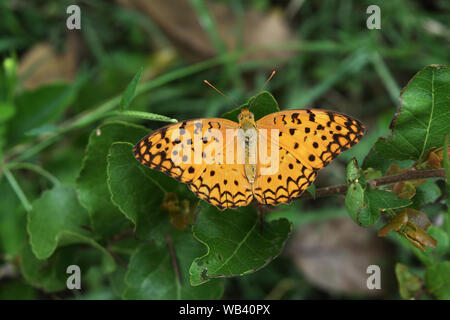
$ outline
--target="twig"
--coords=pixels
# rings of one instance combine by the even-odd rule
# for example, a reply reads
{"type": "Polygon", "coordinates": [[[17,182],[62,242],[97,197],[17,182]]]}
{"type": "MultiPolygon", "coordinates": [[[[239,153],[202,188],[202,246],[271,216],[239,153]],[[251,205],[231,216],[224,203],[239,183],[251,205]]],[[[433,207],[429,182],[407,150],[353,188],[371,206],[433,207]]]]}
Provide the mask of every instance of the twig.
{"type": "MultiPolygon", "coordinates": [[[[434,169],[432,170],[413,170],[409,171],[396,175],[382,177],[369,180],[367,182],[370,186],[374,188],[378,186],[390,184],[398,182],[428,178],[445,178],[445,169],[434,169]]],[[[337,195],[341,194],[342,195],[346,194],[347,190],[347,185],[343,184],[344,185],[339,185],[317,189],[315,194],[315,198],[326,197],[326,196],[337,195]]],[[[300,198],[307,199],[312,197],[312,195],[308,193],[304,193],[300,198]]]]}
{"type": "Polygon", "coordinates": [[[112,250],[109,248],[107,247],[105,248],[108,253],[119,263],[126,268],[128,267],[128,263],[112,250]]]}
{"type": "Polygon", "coordinates": [[[172,264],[176,274],[178,280],[181,285],[182,282],[181,276],[177,262],[175,253],[172,240],[171,237],[170,230],[169,232],[166,239],[169,250],[171,256],[172,264]]]}

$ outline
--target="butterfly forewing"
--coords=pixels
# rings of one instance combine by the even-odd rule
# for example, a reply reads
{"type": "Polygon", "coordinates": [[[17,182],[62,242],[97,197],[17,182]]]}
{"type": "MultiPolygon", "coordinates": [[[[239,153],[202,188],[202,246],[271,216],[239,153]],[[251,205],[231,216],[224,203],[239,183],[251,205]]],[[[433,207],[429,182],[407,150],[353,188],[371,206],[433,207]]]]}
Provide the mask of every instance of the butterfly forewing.
{"type": "Polygon", "coordinates": [[[253,198],[249,183],[245,177],[243,165],[238,163],[236,158],[238,154],[237,149],[239,145],[232,140],[227,142],[227,129],[237,130],[238,124],[229,120],[212,118],[186,121],[164,127],[150,134],[139,141],[134,149],[134,154],[138,161],[150,168],[161,171],[182,182],[187,183],[190,189],[200,198],[222,209],[231,208],[247,205],[253,198]],[[233,160],[231,164],[226,163],[227,156],[225,152],[227,147],[233,149],[233,160]]]}

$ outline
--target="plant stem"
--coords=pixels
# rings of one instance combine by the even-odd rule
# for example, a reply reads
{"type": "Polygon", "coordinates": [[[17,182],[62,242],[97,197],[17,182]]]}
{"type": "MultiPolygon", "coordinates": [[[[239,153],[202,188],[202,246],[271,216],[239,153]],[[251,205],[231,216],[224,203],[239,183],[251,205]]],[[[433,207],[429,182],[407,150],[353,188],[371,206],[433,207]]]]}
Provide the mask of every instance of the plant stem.
{"type": "Polygon", "coordinates": [[[173,267],[179,284],[181,285],[182,281],[180,271],[178,266],[175,252],[172,240],[170,230],[169,232],[166,239],[170,254],[173,267]]]}
{"type": "MultiPolygon", "coordinates": [[[[387,176],[379,178],[372,179],[367,181],[367,184],[374,188],[378,186],[391,184],[398,182],[413,180],[428,178],[445,178],[445,169],[434,169],[432,170],[411,170],[397,175],[387,176]]],[[[343,184],[344,185],[339,185],[317,189],[315,194],[315,198],[317,198],[335,195],[345,195],[347,191],[347,185],[343,184]]],[[[299,198],[312,198],[312,195],[309,193],[305,193],[299,198]]]]}
{"type": "Polygon", "coordinates": [[[30,203],[24,193],[17,181],[8,168],[4,167],[3,170],[4,174],[20,201],[27,212],[31,211],[32,207],[30,203]]]}
{"type": "Polygon", "coordinates": [[[56,186],[56,185],[60,184],[60,181],[54,176],[49,172],[38,166],[31,163],[10,162],[5,166],[9,169],[27,169],[35,172],[48,179],[52,184],[56,186]]]}

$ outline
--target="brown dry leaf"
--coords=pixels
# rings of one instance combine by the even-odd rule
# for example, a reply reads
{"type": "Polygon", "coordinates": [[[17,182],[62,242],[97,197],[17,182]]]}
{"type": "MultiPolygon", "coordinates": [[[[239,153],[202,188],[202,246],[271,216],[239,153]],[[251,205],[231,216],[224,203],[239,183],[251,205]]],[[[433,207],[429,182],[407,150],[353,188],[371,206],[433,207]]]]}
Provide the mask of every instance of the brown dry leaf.
{"type": "MultiPolygon", "coordinates": [[[[443,151],[444,147],[439,147],[441,148],[435,148],[431,149],[425,157],[427,159],[425,163],[427,167],[429,167],[435,169],[443,168],[444,166],[443,157],[444,153],[443,151]]],[[[447,154],[450,158],[450,146],[447,151],[447,154]]]]}
{"type": "Polygon", "coordinates": [[[389,221],[390,222],[378,231],[378,236],[382,237],[386,236],[389,231],[396,231],[416,247],[423,250],[428,246],[435,248],[437,244],[436,240],[426,233],[426,230],[430,227],[431,223],[426,214],[417,210],[411,208],[407,208],[400,211],[389,221]]]}
{"type": "Polygon", "coordinates": [[[388,276],[393,273],[388,269],[393,267],[389,264],[391,251],[386,241],[377,237],[371,230],[360,227],[347,218],[337,218],[325,222],[309,224],[297,230],[288,248],[288,252],[293,258],[298,267],[306,277],[315,285],[329,292],[336,293],[371,295],[381,295],[390,290],[393,279],[388,276]],[[379,265],[382,272],[381,280],[382,280],[381,290],[369,290],[366,285],[368,277],[367,267],[371,265],[379,265]]]}
{"type": "Polygon", "coordinates": [[[416,192],[415,186],[411,183],[407,181],[408,182],[401,182],[395,183],[392,188],[392,192],[396,194],[399,198],[404,199],[411,199],[415,196],[416,192]]]}
{"type": "Polygon", "coordinates": [[[58,54],[51,44],[45,42],[39,43],[34,46],[26,53],[22,57],[19,62],[18,75],[24,79],[23,85],[26,89],[33,89],[45,84],[60,80],[71,82],[75,78],[80,54],[80,46],[78,38],[75,34],[69,33],[65,46],[64,52],[58,54]]]}
{"type": "MultiPolygon", "coordinates": [[[[147,15],[156,23],[172,42],[181,55],[192,62],[197,62],[214,57],[217,53],[210,40],[209,36],[201,25],[194,9],[188,0],[154,0],[150,1],[140,0],[117,0],[120,4],[140,11],[147,15]]],[[[267,14],[255,11],[246,11],[242,19],[244,32],[242,38],[243,47],[270,45],[294,40],[293,34],[282,15],[278,12],[267,14]]],[[[228,6],[221,3],[207,3],[208,9],[215,23],[220,37],[229,51],[237,48],[239,39],[238,32],[239,20],[228,6]]],[[[286,58],[290,55],[289,51],[275,50],[262,51],[246,56],[245,60],[276,58],[286,58]]]]}

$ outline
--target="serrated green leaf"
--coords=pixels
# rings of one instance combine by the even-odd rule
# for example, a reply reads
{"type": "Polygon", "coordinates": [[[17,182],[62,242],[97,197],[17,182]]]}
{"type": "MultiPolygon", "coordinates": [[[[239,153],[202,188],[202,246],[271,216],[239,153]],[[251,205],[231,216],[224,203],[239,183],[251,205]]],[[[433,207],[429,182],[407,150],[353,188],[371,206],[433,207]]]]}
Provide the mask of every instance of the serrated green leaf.
{"type": "Polygon", "coordinates": [[[447,66],[432,65],[426,67],[416,74],[403,90],[401,96],[401,107],[393,122],[393,135],[387,139],[381,139],[376,143],[375,148],[378,154],[384,158],[404,160],[409,159],[416,160],[420,160],[431,147],[441,147],[444,141],[445,135],[450,132],[450,104],[448,94],[450,91],[450,70],[447,66]]]}
{"type": "Polygon", "coordinates": [[[77,243],[86,243],[100,250],[106,261],[105,268],[105,272],[111,272],[115,267],[115,262],[106,250],[97,243],[92,237],[92,233],[86,230],[90,225],[89,217],[86,211],[79,203],[74,189],[70,186],[59,185],[50,190],[44,192],[39,199],[33,202],[33,207],[29,214],[28,221],[28,230],[32,250],[38,259],[47,259],[53,254],[57,247],[77,243]]]}
{"type": "Polygon", "coordinates": [[[445,261],[433,265],[428,267],[425,274],[425,279],[426,285],[430,293],[442,300],[450,300],[450,261],[445,261]]]}
{"type": "Polygon", "coordinates": [[[207,250],[204,255],[195,259],[189,269],[191,285],[199,285],[216,278],[239,276],[255,272],[265,266],[279,255],[291,230],[291,224],[285,219],[275,220],[261,226],[259,217],[251,207],[247,207],[236,210],[227,210],[221,213],[214,206],[205,206],[197,217],[197,222],[193,229],[194,237],[206,246],[207,250]]]}
{"type": "Polygon", "coordinates": [[[189,266],[193,258],[202,253],[202,246],[192,238],[192,234],[186,231],[182,232],[174,230],[171,233],[171,241],[181,281],[179,281],[172,257],[167,243],[156,243],[144,244],[139,247],[131,259],[128,271],[125,279],[126,287],[123,297],[129,299],[218,299],[222,296],[224,283],[223,279],[217,279],[201,286],[192,286],[189,282],[189,266]]]}
{"type": "Polygon", "coordinates": [[[133,99],[135,94],[136,88],[140,79],[143,70],[142,66],[140,69],[133,78],[129,85],[127,87],[122,96],[121,100],[119,104],[119,110],[126,110],[133,99]]]}
{"type": "Polygon", "coordinates": [[[144,127],[122,122],[115,121],[101,125],[91,133],[80,173],[77,179],[76,188],[81,204],[88,210],[92,223],[95,232],[101,235],[110,235],[130,227],[130,223],[125,218],[118,208],[112,202],[110,193],[107,182],[107,156],[109,149],[113,142],[129,142],[134,143],[150,132],[144,127]]]}
{"type": "Polygon", "coordinates": [[[257,120],[268,114],[280,111],[278,104],[272,95],[268,91],[264,91],[256,96],[250,98],[248,102],[239,107],[232,110],[222,115],[222,118],[228,119],[232,121],[237,121],[239,113],[240,113],[242,108],[248,108],[254,114],[255,120],[257,120]]]}

